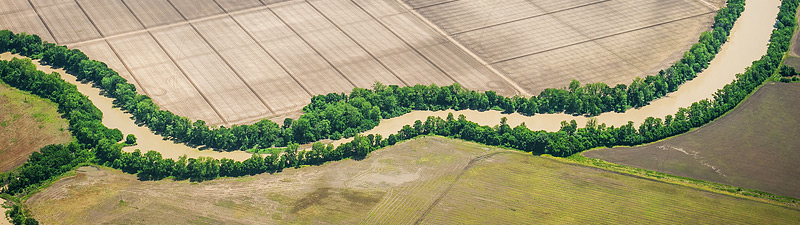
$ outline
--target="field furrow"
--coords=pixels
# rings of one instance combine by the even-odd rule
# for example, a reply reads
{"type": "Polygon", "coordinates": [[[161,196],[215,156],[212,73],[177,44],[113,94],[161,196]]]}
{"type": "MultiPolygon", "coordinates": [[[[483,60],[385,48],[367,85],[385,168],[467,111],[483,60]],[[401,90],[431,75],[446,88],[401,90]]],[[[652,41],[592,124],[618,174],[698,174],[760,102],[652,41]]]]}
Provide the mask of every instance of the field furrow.
{"type": "Polygon", "coordinates": [[[150,27],[174,23],[184,21],[180,14],[175,8],[171,6],[168,0],[121,0],[146,27],[150,27]]]}
{"type": "Polygon", "coordinates": [[[96,1],[94,0],[77,0],[77,1],[102,34],[107,36],[143,29],[142,25],[137,20],[123,3],[119,0],[96,1]]]}
{"type": "Polygon", "coordinates": [[[224,13],[222,9],[212,0],[166,0],[169,2],[179,11],[184,18],[189,19],[195,19],[207,16],[219,14],[224,13]]]}
{"type": "Polygon", "coordinates": [[[37,34],[43,41],[56,42],[49,31],[36,12],[28,4],[28,9],[24,9],[19,11],[7,11],[0,14],[0,28],[11,30],[12,32],[19,33],[24,32],[30,34],[37,34]]]}
{"type": "Polygon", "coordinates": [[[141,86],[153,99],[158,105],[179,115],[185,115],[193,119],[201,119],[210,124],[221,124],[222,120],[198,91],[163,51],[149,34],[138,34],[109,40],[110,45],[121,56],[121,61],[128,65],[133,76],[139,81],[141,86]]]}
{"type": "Polygon", "coordinates": [[[49,6],[37,7],[39,14],[43,19],[45,24],[49,27],[56,39],[59,43],[71,43],[98,38],[102,37],[101,36],[86,16],[74,1],[73,1],[62,4],[49,6]]]}

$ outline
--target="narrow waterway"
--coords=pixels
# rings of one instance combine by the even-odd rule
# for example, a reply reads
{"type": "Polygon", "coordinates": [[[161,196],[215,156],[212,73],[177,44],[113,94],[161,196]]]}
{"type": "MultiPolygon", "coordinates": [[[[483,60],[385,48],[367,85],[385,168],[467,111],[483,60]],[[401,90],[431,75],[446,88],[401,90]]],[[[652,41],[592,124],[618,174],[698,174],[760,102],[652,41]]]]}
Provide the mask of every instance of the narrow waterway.
{"type": "MultiPolygon", "coordinates": [[[[631,109],[624,113],[605,113],[596,117],[599,123],[617,126],[624,125],[629,121],[640,122],[650,116],[662,118],[667,115],[673,114],[681,107],[688,107],[694,102],[711,97],[714,92],[735,79],[735,74],[744,72],[746,67],[766,53],[767,46],[775,17],[779,10],[780,0],[748,0],[745,10],[732,29],[730,38],[705,71],[699,74],[697,78],[682,85],[679,90],[652,102],[647,106],[636,109],[631,109]]],[[[137,149],[159,151],[164,157],[176,159],[183,155],[193,158],[199,157],[228,158],[236,160],[244,160],[252,155],[243,151],[225,152],[202,150],[163,139],[163,137],[155,134],[146,127],[135,125],[132,115],[113,107],[112,100],[100,94],[100,90],[88,84],[78,82],[75,77],[62,70],[36,64],[39,69],[48,73],[55,71],[61,74],[66,81],[78,86],[79,91],[87,96],[104,114],[103,123],[110,128],[119,128],[125,135],[134,134],[138,139],[138,145],[124,148],[125,152],[137,149]]],[[[429,116],[445,117],[451,112],[457,117],[462,113],[467,119],[482,125],[497,125],[502,117],[507,117],[509,125],[514,126],[524,123],[532,130],[557,131],[560,127],[560,121],[575,120],[583,126],[589,118],[564,114],[540,114],[530,117],[519,114],[503,114],[497,111],[484,111],[464,110],[460,111],[448,110],[446,111],[415,111],[402,116],[381,121],[380,125],[364,133],[367,134],[380,134],[385,137],[398,131],[405,125],[413,124],[415,120],[424,120],[429,116]]],[[[0,58],[7,60],[13,57],[23,57],[4,52],[0,58]]],[[[336,144],[343,143],[350,139],[343,139],[332,142],[336,144]]]]}
{"type": "MultiPolygon", "coordinates": [[[[131,114],[124,112],[119,108],[114,107],[112,99],[100,94],[100,89],[93,87],[88,83],[80,83],[75,76],[68,73],[62,69],[56,69],[49,66],[39,64],[38,61],[34,61],[38,69],[46,73],[56,72],[61,74],[62,79],[77,86],[78,90],[89,98],[97,108],[101,110],[103,114],[103,124],[110,128],[116,128],[122,131],[123,135],[134,134],[137,138],[137,145],[123,148],[124,151],[132,152],[136,149],[140,149],[143,153],[149,150],[155,150],[161,153],[164,158],[171,158],[176,159],[183,155],[187,155],[190,158],[204,157],[225,158],[240,160],[244,160],[250,158],[251,154],[243,151],[223,152],[208,150],[201,150],[168,140],[166,140],[161,136],[154,133],[148,128],[144,126],[140,126],[136,124],[131,114]]],[[[25,58],[24,56],[13,54],[7,52],[0,54],[0,59],[9,60],[12,58],[25,58]]]]}
{"type": "MultiPolygon", "coordinates": [[[[629,110],[623,113],[604,113],[596,117],[598,122],[619,127],[631,121],[637,124],[652,116],[662,118],[667,115],[674,114],[681,107],[689,107],[692,103],[705,99],[710,99],[717,90],[722,88],[734,80],[737,73],[743,73],[752,63],[765,55],[777,13],[779,12],[780,0],[747,0],[746,9],[737,21],[731,31],[729,41],[722,46],[720,51],[706,70],[699,74],[696,78],[681,85],[678,90],[652,102],[648,105],[643,107],[629,110]]],[[[561,121],[575,120],[581,127],[588,121],[587,117],[562,114],[538,114],[531,117],[516,113],[512,114],[503,114],[497,111],[486,111],[464,110],[458,111],[448,110],[435,112],[425,111],[414,111],[402,116],[381,121],[380,125],[364,133],[367,134],[379,134],[385,137],[398,131],[405,125],[413,124],[416,120],[424,120],[429,116],[438,116],[444,118],[452,112],[456,118],[462,113],[469,120],[479,124],[492,126],[500,123],[500,119],[504,116],[508,119],[507,123],[513,127],[523,123],[532,130],[558,131],[561,126],[561,121]]],[[[334,140],[334,144],[343,143],[351,139],[334,140]]]]}

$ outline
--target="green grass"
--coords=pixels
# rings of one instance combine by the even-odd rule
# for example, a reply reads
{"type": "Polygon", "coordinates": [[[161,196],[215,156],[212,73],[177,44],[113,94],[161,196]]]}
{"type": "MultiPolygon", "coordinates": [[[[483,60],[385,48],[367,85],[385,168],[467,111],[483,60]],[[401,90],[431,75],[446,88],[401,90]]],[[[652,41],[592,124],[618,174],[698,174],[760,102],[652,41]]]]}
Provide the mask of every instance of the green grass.
{"type": "Polygon", "coordinates": [[[564,162],[546,157],[531,156],[526,154],[502,154],[478,163],[464,174],[436,207],[421,221],[425,224],[440,224],[444,223],[463,224],[512,224],[516,223],[549,224],[583,224],[587,223],[640,224],[688,223],[693,224],[790,224],[800,220],[800,211],[794,208],[750,200],[669,183],[652,180],[564,162]]]}

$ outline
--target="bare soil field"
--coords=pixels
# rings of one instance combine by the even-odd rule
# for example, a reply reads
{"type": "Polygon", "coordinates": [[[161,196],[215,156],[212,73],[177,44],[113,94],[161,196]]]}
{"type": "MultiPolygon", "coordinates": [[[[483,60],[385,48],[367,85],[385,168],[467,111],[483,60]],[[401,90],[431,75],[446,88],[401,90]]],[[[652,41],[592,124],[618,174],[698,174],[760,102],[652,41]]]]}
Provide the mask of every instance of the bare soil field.
{"type": "Polygon", "coordinates": [[[796,138],[800,130],[796,125],[800,120],[798,112],[800,108],[800,84],[768,83],[755,93],[738,107],[727,115],[705,126],[682,135],[663,141],[643,146],[631,148],[623,147],[590,151],[582,154],[587,157],[603,159],[610,162],[672,174],[680,176],[743,187],[796,198],[800,198],[800,170],[797,166],[797,162],[800,158],[800,139],[796,138]]]}
{"type": "Polygon", "coordinates": [[[138,181],[135,176],[104,168],[82,167],[71,177],[66,177],[26,201],[36,219],[45,224],[123,223],[128,224],[194,223],[261,224],[331,223],[404,224],[419,222],[427,224],[504,222],[511,223],[552,223],[612,221],[622,222],[627,221],[666,223],[696,222],[763,223],[790,223],[800,218],[800,211],[784,207],[702,191],[686,187],[637,178],[559,162],[548,159],[441,137],[424,137],[374,152],[362,161],[347,160],[249,177],[220,179],[199,183],[184,181],[138,181]]]}
{"type": "Polygon", "coordinates": [[[137,86],[141,93],[149,95],[160,106],[183,116],[203,120],[212,125],[224,125],[248,123],[262,119],[293,115],[310,100],[310,95],[348,92],[354,87],[370,87],[376,82],[401,85],[431,84],[448,85],[457,82],[472,90],[494,90],[503,95],[513,95],[522,92],[497,72],[454,43],[396,0],[321,0],[298,1],[274,0],[82,0],[58,1],[36,0],[1,0],[2,5],[9,5],[0,10],[0,27],[39,35],[45,40],[84,50],[90,58],[106,62],[137,86]]]}
{"type": "Polygon", "coordinates": [[[630,83],[633,77],[651,75],[670,65],[695,43],[701,32],[709,30],[716,10],[723,4],[723,0],[702,1],[694,0],[663,1],[657,0],[638,1],[634,0],[615,1],[603,0],[535,0],[531,1],[519,0],[491,1],[469,0],[403,0],[412,8],[519,85],[529,93],[536,94],[546,88],[564,87],[574,78],[584,83],[604,82],[612,86],[619,83],[630,83]]]}
{"type": "Polygon", "coordinates": [[[7,172],[21,165],[26,162],[30,154],[49,144],[64,144],[72,140],[69,130],[69,124],[57,111],[57,104],[11,87],[0,81],[0,172],[7,172]]]}

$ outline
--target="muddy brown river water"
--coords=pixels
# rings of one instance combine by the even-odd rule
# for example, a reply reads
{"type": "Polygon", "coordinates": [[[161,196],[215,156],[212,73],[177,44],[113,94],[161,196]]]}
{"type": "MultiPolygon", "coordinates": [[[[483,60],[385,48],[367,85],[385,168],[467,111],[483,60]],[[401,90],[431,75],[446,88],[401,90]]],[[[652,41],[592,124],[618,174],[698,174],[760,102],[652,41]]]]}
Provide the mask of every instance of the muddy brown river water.
{"type": "MultiPolygon", "coordinates": [[[[126,151],[131,152],[136,149],[140,149],[144,152],[151,150],[155,150],[161,153],[163,157],[176,159],[182,155],[186,155],[191,158],[201,157],[228,158],[238,160],[243,160],[250,158],[251,154],[243,151],[223,152],[208,150],[201,150],[182,144],[163,139],[163,137],[154,133],[148,127],[136,125],[132,115],[113,106],[113,99],[107,97],[100,94],[100,89],[93,87],[88,83],[80,83],[75,76],[67,73],[62,69],[56,69],[49,66],[39,64],[38,61],[34,61],[38,69],[46,73],[56,72],[61,74],[62,79],[72,84],[75,84],[80,92],[88,97],[103,113],[103,124],[110,128],[116,128],[122,131],[123,135],[134,134],[137,138],[138,145],[122,148],[126,151]]],[[[0,59],[9,60],[14,57],[19,58],[24,58],[24,56],[13,54],[7,52],[0,54],[0,59]]]]}
{"type": "MultiPolygon", "coordinates": [[[[650,105],[620,113],[605,113],[596,117],[598,122],[616,126],[624,125],[629,121],[640,122],[650,116],[662,118],[667,115],[673,114],[681,107],[688,107],[694,102],[712,97],[713,93],[735,79],[735,74],[744,72],[746,67],[766,53],[769,38],[780,4],[780,0],[748,0],[745,11],[733,27],[729,41],[725,44],[706,70],[699,74],[697,78],[682,85],[679,90],[657,100],[652,101],[650,105]]],[[[110,128],[119,128],[125,135],[134,134],[138,139],[138,146],[126,147],[124,151],[132,151],[136,149],[159,151],[164,157],[176,159],[183,155],[193,158],[202,156],[217,158],[228,158],[236,160],[244,160],[252,155],[243,151],[223,152],[208,150],[201,150],[167,140],[153,133],[146,127],[135,125],[132,115],[113,107],[112,99],[100,95],[100,90],[89,85],[78,82],[75,77],[60,69],[55,69],[37,64],[39,69],[48,73],[55,71],[61,74],[65,80],[78,86],[79,91],[87,96],[104,114],[103,123],[110,128]]],[[[497,111],[484,111],[464,110],[458,111],[448,110],[446,111],[414,111],[402,116],[381,121],[380,125],[364,133],[367,134],[380,134],[385,137],[398,131],[405,125],[413,124],[415,120],[424,120],[429,116],[446,117],[451,111],[456,117],[462,113],[467,119],[482,125],[497,125],[502,117],[507,117],[509,125],[514,126],[524,123],[532,130],[557,131],[560,127],[560,121],[576,120],[579,125],[584,125],[588,119],[587,117],[563,114],[540,114],[530,117],[519,114],[503,114],[497,111]]],[[[3,53],[0,57],[5,60],[22,56],[3,53]]],[[[349,139],[341,139],[332,143],[337,144],[349,141],[349,139]]]]}

